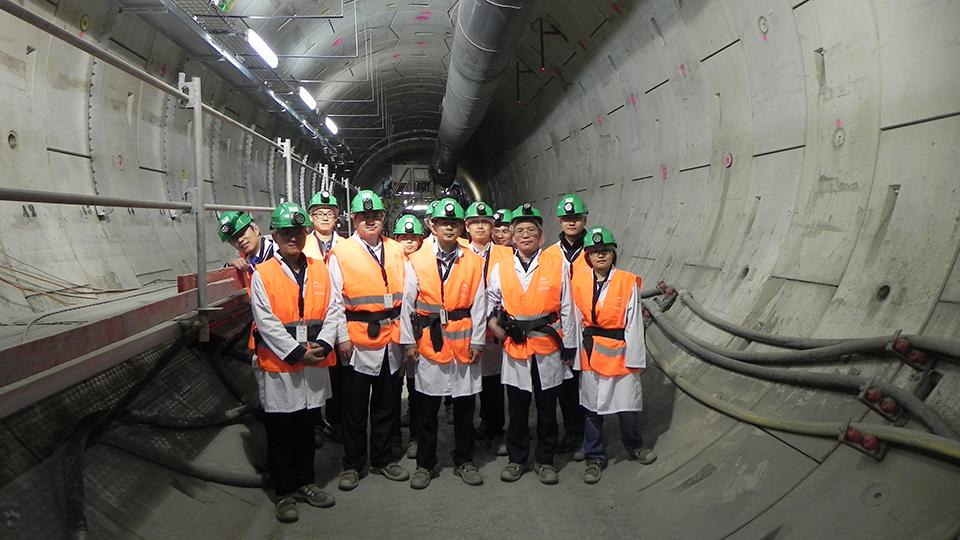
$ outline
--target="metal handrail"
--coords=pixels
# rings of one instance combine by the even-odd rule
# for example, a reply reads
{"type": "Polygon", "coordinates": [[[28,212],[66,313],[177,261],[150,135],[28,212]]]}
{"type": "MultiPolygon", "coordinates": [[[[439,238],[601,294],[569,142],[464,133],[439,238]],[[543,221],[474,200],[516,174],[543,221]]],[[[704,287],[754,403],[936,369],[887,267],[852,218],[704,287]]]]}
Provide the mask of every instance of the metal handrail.
{"type": "MultiPolygon", "coordinates": [[[[114,207],[164,209],[172,209],[189,211],[194,208],[190,202],[161,201],[108,197],[75,193],[69,193],[9,188],[0,188],[0,201],[8,201],[42,203],[114,207]]],[[[261,206],[220,204],[203,204],[205,211],[236,211],[259,212],[272,212],[274,208],[261,206]]]]}

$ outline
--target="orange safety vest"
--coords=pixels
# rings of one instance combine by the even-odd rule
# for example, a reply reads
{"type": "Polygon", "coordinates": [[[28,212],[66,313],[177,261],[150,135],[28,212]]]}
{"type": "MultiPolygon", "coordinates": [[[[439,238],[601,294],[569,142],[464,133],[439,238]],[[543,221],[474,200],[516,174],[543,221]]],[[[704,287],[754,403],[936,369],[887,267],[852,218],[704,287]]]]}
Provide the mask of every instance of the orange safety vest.
{"type": "Polygon", "coordinates": [[[599,333],[592,336],[593,343],[592,352],[588,355],[585,347],[581,347],[581,371],[594,371],[608,377],[621,376],[639,371],[625,366],[626,342],[622,339],[618,339],[598,334],[604,330],[622,331],[626,324],[626,309],[635,288],[641,286],[642,278],[629,272],[617,269],[608,283],[605,296],[597,301],[595,310],[593,304],[595,281],[593,272],[576,272],[573,278],[572,289],[574,302],[584,322],[584,332],[589,332],[591,328],[596,328],[599,333]]]}
{"type": "Polygon", "coordinates": [[[414,311],[420,316],[436,320],[443,308],[451,318],[455,312],[460,311],[460,317],[449,319],[448,323],[442,326],[442,347],[440,351],[436,351],[432,343],[429,326],[425,327],[418,340],[419,353],[426,358],[435,362],[445,364],[455,359],[461,363],[471,363],[470,346],[473,329],[473,322],[469,313],[483,276],[483,259],[471,251],[464,249],[450,271],[447,281],[441,284],[437,260],[434,250],[418,250],[409,256],[409,260],[416,273],[419,284],[419,288],[414,311]]]}
{"type": "MultiPolygon", "coordinates": [[[[573,264],[569,265],[568,274],[572,279],[575,273],[592,270],[586,262],[585,250],[582,250],[574,260],[573,264]]],[[[544,252],[549,252],[559,256],[565,265],[567,265],[566,259],[559,242],[557,242],[548,247],[544,252]]]]}
{"type": "MultiPolygon", "coordinates": [[[[273,258],[259,264],[256,269],[264,286],[273,313],[291,334],[295,336],[296,328],[302,321],[308,328],[323,325],[330,298],[330,280],[327,268],[321,260],[306,258],[307,268],[304,280],[304,308],[302,318],[299,309],[299,299],[300,291],[297,283],[284,273],[280,260],[273,258]]],[[[262,370],[270,372],[293,372],[302,370],[305,366],[301,363],[289,364],[276,354],[261,338],[256,347],[258,364],[262,370]]],[[[322,367],[333,366],[337,362],[333,351],[317,366],[322,367]]]]}
{"type": "MultiPolygon", "coordinates": [[[[305,245],[303,249],[304,255],[317,259],[322,259],[325,263],[329,262],[329,258],[332,250],[324,254],[321,250],[318,237],[316,235],[315,231],[311,231],[311,233],[307,235],[305,245]]],[[[339,237],[332,241],[339,243],[345,239],[334,232],[334,237],[339,237]]]]}
{"type": "MultiPolygon", "coordinates": [[[[544,251],[539,254],[538,266],[534,271],[529,286],[525,292],[514,268],[513,258],[501,262],[499,266],[502,307],[508,316],[521,321],[532,321],[555,313],[558,319],[551,324],[563,338],[559,318],[563,273],[562,256],[556,253],[544,251]]],[[[559,348],[555,340],[543,333],[534,331],[528,334],[524,343],[517,343],[508,336],[504,342],[504,350],[513,358],[523,360],[529,359],[534,354],[548,354],[557,352],[559,348]]]]}
{"type": "Polygon", "coordinates": [[[349,338],[355,346],[371,349],[379,349],[385,347],[390,343],[400,343],[399,309],[401,304],[404,281],[404,267],[405,259],[401,245],[393,239],[381,237],[384,263],[382,267],[366,247],[351,238],[337,242],[332,251],[336,255],[343,278],[343,298],[348,318],[347,326],[349,338]],[[352,311],[355,315],[380,315],[389,310],[396,310],[392,321],[382,324],[378,336],[371,338],[368,332],[368,322],[349,320],[352,311]]]}

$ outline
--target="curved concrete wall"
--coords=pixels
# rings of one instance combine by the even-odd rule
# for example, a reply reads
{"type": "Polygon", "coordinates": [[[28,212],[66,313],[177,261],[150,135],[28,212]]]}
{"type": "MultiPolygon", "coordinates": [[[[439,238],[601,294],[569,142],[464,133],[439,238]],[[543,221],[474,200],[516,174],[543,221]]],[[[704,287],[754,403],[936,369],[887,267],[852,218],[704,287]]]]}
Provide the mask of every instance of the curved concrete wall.
{"type": "MultiPolygon", "coordinates": [[[[530,199],[550,213],[560,193],[579,192],[591,207],[589,222],[609,226],[621,242],[621,265],[642,274],[650,284],[660,278],[691,291],[711,310],[729,320],[776,333],[821,336],[865,336],[909,332],[960,338],[957,255],[960,244],[960,152],[960,72],[955,67],[960,3],[946,1],[684,1],[541,3],[537,16],[566,37],[547,35],[546,71],[520,75],[520,102],[514,81],[504,85],[483,129],[499,202],[512,205],[530,199]],[[889,286],[889,297],[878,299],[879,288],[889,286]]],[[[894,520],[903,528],[895,536],[946,535],[960,527],[946,500],[959,494],[957,466],[897,450],[880,463],[833,442],[760,431],[714,415],[674,390],[650,382],[646,428],[659,434],[656,448],[666,460],[644,484],[640,500],[668,508],[651,529],[674,535],[691,498],[708,497],[724,486],[739,486],[735,496],[712,501],[704,518],[687,521],[686,536],[828,535],[887,536],[894,520]]],[[[760,382],[709,367],[678,350],[656,330],[648,332],[652,352],[707,389],[757,413],[809,420],[878,419],[852,397],[760,382]]],[[[912,389],[917,373],[893,360],[855,357],[840,364],[816,369],[874,376],[912,389]]],[[[941,381],[926,400],[957,429],[960,377],[954,365],[940,363],[941,381]]],[[[735,348],[754,347],[706,325],[679,306],[669,313],[698,335],[735,348]]],[[[539,66],[539,32],[528,32],[518,57],[527,67],[539,66]]]]}

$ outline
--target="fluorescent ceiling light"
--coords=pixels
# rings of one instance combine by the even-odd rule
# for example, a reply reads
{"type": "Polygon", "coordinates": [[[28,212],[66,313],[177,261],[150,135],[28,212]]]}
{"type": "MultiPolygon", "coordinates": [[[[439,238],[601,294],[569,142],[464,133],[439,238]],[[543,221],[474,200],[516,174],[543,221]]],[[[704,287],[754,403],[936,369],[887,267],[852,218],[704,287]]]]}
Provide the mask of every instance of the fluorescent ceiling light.
{"type": "Polygon", "coordinates": [[[252,29],[248,29],[247,34],[247,40],[250,45],[271,68],[276,68],[278,65],[278,57],[262,38],[252,29]]]}
{"type": "Polygon", "coordinates": [[[304,87],[300,86],[299,89],[299,96],[302,101],[312,110],[316,110],[317,106],[317,102],[314,98],[304,87]]]}
{"type": "Polygon", "coordinates": [[[338,132],[338,128],[337,124],[333,120],[333,119],[326,115],[325,120],[325,125],[330,132],[335,136],[338,132]]]}
{"type": "Polygon", "coordinates": [[[415,211],[423,211],[427,209],[429,205],[425,203],[421,203],[423,204],[416,204],[412,206],[408,207],[408,210],[415,211]]]}

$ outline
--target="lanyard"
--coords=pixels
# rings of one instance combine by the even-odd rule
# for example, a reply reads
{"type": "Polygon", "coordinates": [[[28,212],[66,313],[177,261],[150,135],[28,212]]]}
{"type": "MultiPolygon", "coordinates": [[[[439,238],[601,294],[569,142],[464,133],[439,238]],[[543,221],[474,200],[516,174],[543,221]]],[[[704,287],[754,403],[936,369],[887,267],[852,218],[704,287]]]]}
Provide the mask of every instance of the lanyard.
{"type": "Polygon", "coordinates": [[[438,256],[437,261],[438,272],[440,279],[440,286],[441,304],[443,304],[444,296],[444,283],[448,278],[456,261],[455,257],[446,268],[445,272],[443,268],[443,263],[438,256]]]}
{"type": "Polygon", "coordinates": [[[307,262],[305,257],[301,256],[301,267],[299,271],[295,271],[287,265],[294,277],[297,283],[299,292],[298,299],[299,319],[302,321],[304,317],[305,305],[304,299],[305,279],[307,271],[307,262]]]}
{"type": "Polygon", "coordinates": [[[385,264],[384,260],[385,256],[385,252],[383,242],[381,242],[380,247],[380,258],[378,259],[375,253],[366,242],[363,242],[364,246],[368,252],[371,256],[378,264],[380,268],[383,281],[385,287],[389,292],[389,287],[387,273],[385,269],[385,264]]]}
{"type": "Polygon", "coordinates": [[[265,253],[266,249],[266,240],[262,238],[258,251],[257,255],[251,255],[248,260],[249,265],[247,271],[251,274],[253,274],[255,266],[264,261],[274,256],[273,246],[271,245],[268,253],[265,253]]]}
{"type": "Polygon", "coordinates": [[[593,324],[596,325],[597,323],[596,308],[599,297],[604,285],[609,278],[609,273],[603,280],[595,282],[594,287],[592,303],[591,310],[591,315],[593,324]]]}

